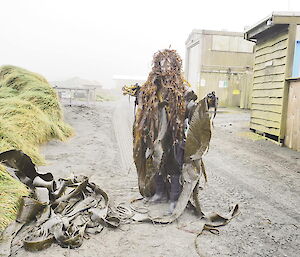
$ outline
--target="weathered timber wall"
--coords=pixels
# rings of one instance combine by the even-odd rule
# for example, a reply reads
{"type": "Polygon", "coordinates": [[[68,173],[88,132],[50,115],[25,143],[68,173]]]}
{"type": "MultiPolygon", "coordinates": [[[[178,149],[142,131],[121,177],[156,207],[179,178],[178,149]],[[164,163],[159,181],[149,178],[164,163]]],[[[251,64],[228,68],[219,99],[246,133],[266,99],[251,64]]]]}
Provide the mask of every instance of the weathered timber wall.
{"type": "Polygon", "coordinates": [[[276,136],[280,137],[280,132],[282,116],[283,102],[285,79],[288,43],[288,32],[285,31],[263,42],[257,44],[255,50],[254,70],[253,79],[252,106],[251,105],[252,112],[251,117],[250,128],[276,136]]]}

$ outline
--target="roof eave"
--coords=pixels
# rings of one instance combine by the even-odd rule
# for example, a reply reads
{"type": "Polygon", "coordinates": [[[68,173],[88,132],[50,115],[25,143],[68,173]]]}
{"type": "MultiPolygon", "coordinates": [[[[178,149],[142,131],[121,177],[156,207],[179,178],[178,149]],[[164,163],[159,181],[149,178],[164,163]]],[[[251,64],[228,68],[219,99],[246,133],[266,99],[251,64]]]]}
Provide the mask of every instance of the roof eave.
{"type": "Polygon", "coordinates": [[[256,38],[257,35],[268,29],[272,26],[274,25],[272,21],[272,17],[273,13],[257,23],[246,30],[245,29],[244,35],[244,39],[251,41],[256,38]]]}
{"type": "Polygon", "coordinates": [[[244,38],[247,40],[252,41],[252,40],[257,38],[257,35],[269,29],[275,25],[290,24],[300,24],[300,13],[298,12],[274,12],[270,15],[269,15],[265,18],[256,24],[247,29],[244,33],[244,38]]]}

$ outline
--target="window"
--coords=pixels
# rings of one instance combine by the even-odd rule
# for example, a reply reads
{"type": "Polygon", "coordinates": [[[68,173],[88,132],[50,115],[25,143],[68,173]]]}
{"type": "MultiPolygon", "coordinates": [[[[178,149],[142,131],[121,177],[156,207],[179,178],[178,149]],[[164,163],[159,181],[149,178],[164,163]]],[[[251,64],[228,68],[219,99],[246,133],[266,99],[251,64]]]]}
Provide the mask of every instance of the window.
{"type": "Polygon", "coordinates": [[[292,77],[300,77],[300,40],[296,40],[294,54],[293,68],[292,77]]]}

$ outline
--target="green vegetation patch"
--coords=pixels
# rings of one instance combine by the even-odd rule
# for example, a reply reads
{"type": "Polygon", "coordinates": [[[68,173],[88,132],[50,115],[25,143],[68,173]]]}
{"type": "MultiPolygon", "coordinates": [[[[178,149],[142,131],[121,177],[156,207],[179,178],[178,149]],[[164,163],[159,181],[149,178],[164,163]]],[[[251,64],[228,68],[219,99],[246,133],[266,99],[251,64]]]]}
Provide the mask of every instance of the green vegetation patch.
{"type": "MultiPolygon", "coordinates": [[[[10,222],[15,219],[19,207],[20,197],[27,196],[29,192],[25,185],[19,181],[11,177],[5,170],[3,166],[1,166],[0,169],[0,225],[0,234],[10,222]]],[[[0,238],[1,241],[1,235],[0,238]]]]}
{"type": "MultiPolygon", "coordinates": [[[[64,122],[63,115],[56,92],[49,84],[46,79],[38,74],[13,66],[2,66],[0,69],[0,152],[12,149],[17,149],[21,150],[32,158],[33,162],[40,165],[44,163],[44,159],[39,152],[39,145],[47,142],[53,139],[65,140],[73,134],[72,128],[64,122]]],[[[0,231],[15,218],[19,197],[28,194],[28,191],[24,185],[18,181],[14,179],[5,171],[4,167],[0,165],[0,231]]]]}

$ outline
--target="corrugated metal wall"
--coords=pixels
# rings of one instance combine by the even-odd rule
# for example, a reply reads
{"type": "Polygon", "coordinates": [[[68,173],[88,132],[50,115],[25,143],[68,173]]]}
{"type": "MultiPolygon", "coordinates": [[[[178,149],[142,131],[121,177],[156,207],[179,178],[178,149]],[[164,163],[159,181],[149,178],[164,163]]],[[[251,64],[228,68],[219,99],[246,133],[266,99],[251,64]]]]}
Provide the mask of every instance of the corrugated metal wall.
{"type": "Polygon", "coordinates": [[[263,132],[276,136],[280,136],[281,123],[283,103],[283,98],[285,79],[285,75],[288,41],[288,34],[285,30],[284,32],[267,40],[267,41],[260,43],[258,42],[255,49],[255,60],[253,82],[252,103],[251,110],[252,108],[250,128],[258,131],[263,132]]]}

